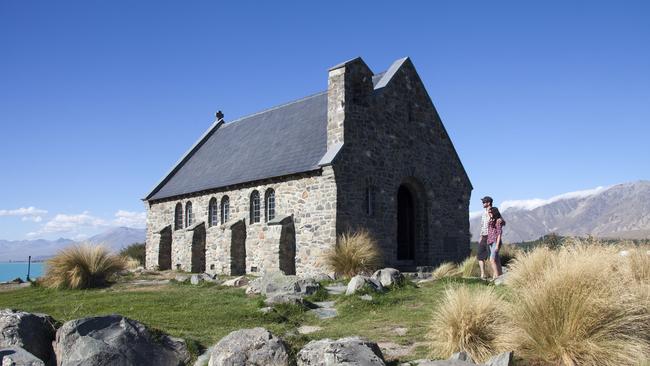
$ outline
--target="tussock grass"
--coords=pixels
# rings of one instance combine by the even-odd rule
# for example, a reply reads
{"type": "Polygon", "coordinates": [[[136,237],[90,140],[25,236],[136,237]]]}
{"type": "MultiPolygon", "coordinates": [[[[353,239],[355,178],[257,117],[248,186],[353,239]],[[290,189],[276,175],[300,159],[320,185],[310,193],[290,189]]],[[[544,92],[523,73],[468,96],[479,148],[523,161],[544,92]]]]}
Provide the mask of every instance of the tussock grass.
{"type": "Polygon", "coordinates": [[[383,255],[376,241],[371,236],[367,230],[360,230],[355,232],[350,232],[342,234],[338,239],[334,248],[325,254],[325,263],[338,275],[346,277],[352,277],[358,274],[370,274],[377,269],[381,268],[383,261],[383,255]]]}
{"type": "MultiPolygon", "coordinates": [[[[466,258],[463,262],[459,264],[458,268],[459,272],[462,277],[480,277],[480,270],[478,262],[476,256],[471,256],[466,258]]],[[[486,263],[486,271],[488,271],[489,264],[486,263]]]]}
{"type": "Polygon", "coordinates": [[[512,349],[512,345],[507,335],[511,333],[512,329],[507,320],[507,303],[489,287],[471,289],[467,287],[451,287],[446,290],[440,303],[434,312],[428,336],[433,357],[445,359],[455,352],[464,351],[469,353],[475,361],[486,362],[490,357],[507,350],[512,349]]]}
{"type": "Polygon", "coordinates": [[[94,246],[83,244],[68,247],[61,250],[57,255],[46,262],[46,269],[42,284],[49,288],[62,288],[77,289],[97,287],[105,285],[109,277],[114,274],[125,269],[126,263],[122,257],[112,254],[104,246],[94,246]]]}
{"type": "Polygon", "coordinates": [[[140,265],[144,266],[145,264],[146,250],[145,243],[133,243],[121,249],[119,254],[122,256],[126,256],[134,259],[138,261],[140,265]]]}
{"type": "Polygon", "coordinates": [[[138,260],[131,257],[126,256],[122,256],[122,260],[124,261],[125,267],[126,269],[133,270],[141,266],[141,264],[138,260]]]}
{"type": "Polygon", "coordinates": [[[592,240],[588,243],[575,240],[555,250],[538,248],[518,258],[512,265],[508,281],[512,288],[512,308],[509,314],[513,323],[518,330],[515,334],[519,354],[532,363],[568,365],[633,365],[644,359],[650,359],[650,311],[647,281],[638,281],[635,276],[644,276],[644,271],[637,262],[645,260],[619,256],[617,246],[599,244],[592,240]]]}
{"type": "Polygon", "coordinates": [[[445,262],[438,266],[432,273],[432,278],[436,280],[444,278],[456,277],[460,275],[458,267],[455,263],[449,262],[445,262]]]}

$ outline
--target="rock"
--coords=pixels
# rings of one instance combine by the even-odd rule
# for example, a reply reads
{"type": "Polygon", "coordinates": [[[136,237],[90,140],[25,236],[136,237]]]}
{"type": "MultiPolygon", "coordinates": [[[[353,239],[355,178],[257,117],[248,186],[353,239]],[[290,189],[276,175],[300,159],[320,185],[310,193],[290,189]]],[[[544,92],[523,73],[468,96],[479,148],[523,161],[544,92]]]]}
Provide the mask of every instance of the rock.
{"type": "Polygon", "coordinates": [[[503,274],[494,279],[493,283],[496,285],[504,285],[507,280],[508,275],[507,273],[503,273],[503,274]]]}
{"type": "Polygon", "coordinates": [[[476,364],[465,361],[459,360],[420,360],[416,361],[412,361],[411,364],[413,366],[476,366],[476,364]]]}
{"type": "Polygon", "coordinates": [[[463,351],[455,353],[448,359],[451,360],[458,360],[467,362],[475,364],[475,362],[472,358],[467,352],[463,351]]]}
{"type": "Polygon", "coordinates": [[[95,365],[101,366],[116,365],[163,365],[176,366],[185,365],[191,358],[184,341],[164,335],[154,338],[144,325],[138,322],[119,315],[104,316],[78,319],[67,322],[57,331],[54,346],[58,365],[90,366],[95,365]]]}
{"type": "Polygon", "coordinates": [[[320,286],[317,282],[310,278],[303,278],[293,275],[286,276],[281,272],[267,272],[262,276],[250,282],[246,293],[251,294],[259,294],[266,295],[278,293],[292,293],[302,295],[300,296],[310,295],[316,292],[320,286]]]}
{"type": "Polygon", "coordinates": [[[322,330],[322,328],[318,326],[309,326],[306,325],[299,327],[297,330],[299,334],[310,334],[322,330]]]}
{"type": "Polygon", "coordinates": [[[45,366],[45,364],[42,360],[20,347],[9,347],[0,349],[0,360],[2,361],[1,366],[45,366]]]}
{"type": "Polygon", "coordinates": [[[377,271],[373,274],[371,278],[376,280],[381,283],[382,287],[389,287],[401,284],[405,279],[401,272],[399,270],[392,268],[385,268],[377,271]]]}
{"type": "Polygon", "coordinates": [[[511,352],[505,352],[493,357],[486,363],[485,362],[485,366],[508,366],[512,365],[513,353],[513,352],[509,351],[511,352]]]}
{"type": "Polygon", "coordinates": [[[212,351],[208,366],[246,366],[250,365],[289,366],[289,357],[287,347],[281,339],[273,335],[264,328],[254,328],[252,329],[243,329],[232,332],[218,342],[214,347],[212,351]]]}
{"type": "Polygon", "coordinates": [[[258,311],[264,314],[267,314],[272,312],[275,310],[271,307],[262,307],[264,308],[260,308],[258,311]]]}
{"type": "Polygon", "coordinates": [[[241,276],[224,282],[221,286],[236,287],[242,287],[248,284],[249,283],[249,279],[245,276],[241,276]]]}
{"type": "Polygon", "coordinates": [[[265,305],[270,305],[284,303],[299,305],[305,307],[309,307],[310,303],[303,299],[303,297],[299,295],[287,293],[279,293],[275,294],[270,294],[265,301],[265,305]]]}
{"type": "Polygon", "coordinates": [[[373,299],[373,297],[367,294],[363,295],[361,295],[360,298],[362,300],[368,301],[372,301],[373,299]]]}
{"type": "Polygon", "coordinates": [[[297,366],[333,366],[337,365],[354,366],[374,366],[385,365],[382,352],[376,343],[364,340],[358,337],[349,337],[336,340],[324,339],[309,342],[297,355],[297,366]]]}
{"type": "Polygon", "coordinates": [[[345,295],[350,295],[354,294],[361,289],[367,284],[375,291],[383,291],[383,287],[379,281],[371,278],[360,275],[356,275],[358,276],[353,277],[348,284],[345,295]]]}
{"type": "Polygon", "coordinates": [[[0,310],[0,348],[4,348],[13,346],[22,348],[27,352],[32,354],[46,363],[49,361],[53,353],[52,346],[52,341],[55,335],[54,319],[48,315],[42,314],[35,314],[8,309],[0,310]]]}
{"type": "Polygon", "coordinates": [[[325,288],[329,294],[334,295],[340,295],[345,293],[347,289],[347,286],[342,284],[333,284],[335,285],[326,286],[325,288]]]}
{"type": "Polygon", "coordinates": [[[404,327],[397,327],[392,330],[397,336],[404,336],[407,334],[408,330],[408,328],[404,327]]]}
{"type": "Polygon", "coordinates": [[[175,276],[175,281],[180,282],[184,282],[188,280],[189,278],[189,276],[188,275],[184,275],[180,274],[175,276]]]}
{"type": "Polygon", "coordinates": [[[199,276],[200,275],[192,274],[190,278],[190,283],[193,285],[198,285],[201,280],[199,276]]]}

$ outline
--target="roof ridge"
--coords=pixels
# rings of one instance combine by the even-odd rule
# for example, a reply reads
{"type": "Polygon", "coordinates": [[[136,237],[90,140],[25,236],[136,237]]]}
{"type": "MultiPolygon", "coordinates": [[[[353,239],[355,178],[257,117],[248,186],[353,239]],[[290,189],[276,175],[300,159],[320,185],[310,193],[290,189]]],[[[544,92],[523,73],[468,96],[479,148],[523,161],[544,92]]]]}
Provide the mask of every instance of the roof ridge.
{"type": "Polygon", "coordinates": [[[299,99],[288,102],[272,107],[247,115],[238,118],[232,121],[223,124],[222,128],[225,128],[231,125],[249,118],[284,107],[301,102],[327,93],[327,90],[320,92],[303,97],[299,99]]]}

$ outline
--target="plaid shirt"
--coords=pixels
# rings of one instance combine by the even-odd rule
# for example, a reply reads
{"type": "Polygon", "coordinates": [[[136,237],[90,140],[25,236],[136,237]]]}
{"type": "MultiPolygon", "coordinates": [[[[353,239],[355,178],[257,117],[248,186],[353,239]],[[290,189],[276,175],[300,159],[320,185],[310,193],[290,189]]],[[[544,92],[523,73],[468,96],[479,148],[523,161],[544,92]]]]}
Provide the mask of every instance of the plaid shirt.
{"type": "Polygon", "coordinates": [[[494,228],[490,225],[489,224],[488,231],[488,238],[487,243],[490,244],[494,243],[497,241],[497,237],[502,234],[502,231],[503,221],[500,219],[495,222],[494,228]]]}
{"type": "Polygon", "coordinates": [[[483,236],[487,236],[488,234],[488,226],[489,218],[488,209],[485,209],[482,215],[481,224],[481,228],[480,235],[483,236]]]}

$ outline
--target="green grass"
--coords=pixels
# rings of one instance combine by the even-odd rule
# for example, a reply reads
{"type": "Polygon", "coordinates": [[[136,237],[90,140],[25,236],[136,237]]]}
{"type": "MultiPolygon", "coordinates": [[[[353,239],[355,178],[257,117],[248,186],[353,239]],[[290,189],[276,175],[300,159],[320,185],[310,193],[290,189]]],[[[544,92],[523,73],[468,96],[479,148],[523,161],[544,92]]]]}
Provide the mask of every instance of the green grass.
{"type": "MultiPolygon", "coordinates": [[[[372,293],[373,301],[360,300],[359,296],[331,296],[322,291],[312,295],[311,300],[316,301],[328,300],[335,301],[339,316],[329,320],[320,320],[299,306],[289,305],[276,305],[273,313],[263,314],[258,311],[263,305],[263,297],[246,295],[243,289],[226,288],[209,283],[194,286],[184,283],[172,283],[149,289],[145,286],[138,288],[121,283],[105,289],[73,290],[56,290],[37,287],[26,288],[0,294],[0,308],[13,308],[31,312],[47,313],[61,322],[84,317],[117,313],[139,321],[152,328],[186,340],[192,347],[194,355],[219,341],[222,337],[235,330],[260,326],[285,339],[294,353],[311,340],[325,338],[338,338],[355,335],[366,337],[376,342],[388,341],[403,345],[424,341],[431,314],[445,287],[451,283],[459,283],[471,286],[486,286],[479,281],[459,279],[448,279],[425,284],[419,289],[409,282],[403,286],[382,294],[372,293]],[[296,329],[302,325],[316,325],[322,327],[321,331],[307,335],[298,335],[296,329]],[[405,336],[399,336],[393,331],[398,327],[409,328],[405,336]]],[[[430,351],[422,345],[402,361],[425,357],[430,351]]]]}

